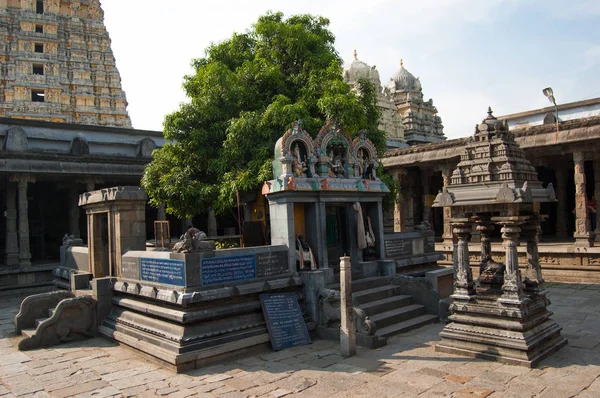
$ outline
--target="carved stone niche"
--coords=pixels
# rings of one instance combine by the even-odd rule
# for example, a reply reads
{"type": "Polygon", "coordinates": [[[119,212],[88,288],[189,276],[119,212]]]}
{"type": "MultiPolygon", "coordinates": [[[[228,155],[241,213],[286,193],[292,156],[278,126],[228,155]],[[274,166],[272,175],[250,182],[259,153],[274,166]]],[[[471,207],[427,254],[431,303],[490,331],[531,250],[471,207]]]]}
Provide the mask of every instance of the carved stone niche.
{"type": "Polygon", "coordinates": [[[322,177],[342,177],[346,178],[355,177],[355,170],[358,160],[352,150],[352,144],[346,133],[339,127],[335,121],[329,121],[320,131],[315,140],[316,149],[319,156],[319,160],[317,164],[317,172],[322,177]]]}
{"type": "Polygon", "coordinates": [[[137,148],[137,156],[140,157],[144,158],[148,158],[152,157],[152,153],[157,147],[155,141],[150,138],[147,137],[139,141],[137,148]]]}
{"type": "Polygon", "coordinates": [[[365,179],[376,179],[376,170],[379,165],[377,158],[377,152],[375,147],[370,140],[368,140],[364,131],[361,131],[356,139],[354,139],[352,143],[352,151],[353,155],[356,160],[356,164],[354,170],[354,176],[365,179]]]}
{"type": "Polygon", "coordinates": [[[304,178],[308,177],[310,178],[315,177],[315,173],[314,166],[317,161],[315,154],[315,149],[313,141],[309,134],[302,128],[302,120],[294,122],[291,129],[287,130],[285,134],[278,140],[275,146],[275,159],[273,163],[273,168],[276,178],[281,178],[286,181],[288,177],[304,178]]]}
{"type": "Polygon", "coordinates": [[[75,155],[89,155],[89,145],[86,137],[78,133],[75,138],[71,142],[69,148],[69,153],[75,155]]]}
{"type": "Polygon", "coordinates": [[[6,133],[4,141],[4,150],[11,151],[27,151],[27,135],[24,129],[20,127],[10,127],[6,133]]]}

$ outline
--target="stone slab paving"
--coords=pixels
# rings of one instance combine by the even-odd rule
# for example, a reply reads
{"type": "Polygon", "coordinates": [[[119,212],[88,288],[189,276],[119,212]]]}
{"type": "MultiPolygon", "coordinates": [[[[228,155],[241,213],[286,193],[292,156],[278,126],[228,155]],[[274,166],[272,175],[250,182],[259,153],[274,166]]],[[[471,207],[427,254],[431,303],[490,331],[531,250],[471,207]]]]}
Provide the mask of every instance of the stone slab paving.
{"type": "Polygon", "coordinates": [[[444,325],[430,325],[390,339],[388,346],[375,350],[358,348],[358,356],[345,359],[340,356],[337,344],[317,339],[312,345],[276,352],[268,352],[199,369],[181,374],[177,374],[143,358],[132,351],[102,338],[95,338],[45,349],[23,352],[16,349],[19,337],[14,335],[12,321],[22,297],[0,297],[0,398],[15,397],[162,397],[328,397],[457,397],[600,397],[600,285],[572,284],[550,284],[548,288],[555,320],[564,328],[563,333],[569,340],[569,345],[533,369],[471,359],[435,352],[433,348],[444,325]]]}

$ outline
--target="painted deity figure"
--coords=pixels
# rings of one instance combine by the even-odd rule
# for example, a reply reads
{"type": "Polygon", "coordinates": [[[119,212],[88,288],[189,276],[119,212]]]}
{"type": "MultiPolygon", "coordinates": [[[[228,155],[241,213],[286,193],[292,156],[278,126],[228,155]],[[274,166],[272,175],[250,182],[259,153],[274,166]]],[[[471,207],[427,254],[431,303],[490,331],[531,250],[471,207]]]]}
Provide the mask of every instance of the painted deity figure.
{"type": "Polygon", "coordinates": [[[329,176],[335,178],[346,178],[346,173],[345,166],[343,161],[341,155],[335,155],[332,149],[329,154],[329,167],[330,169],[329,176]]]}
{"type": "Polygon", "coordinates": [[[292,151],[293,156],[292,165],[292,170],[295,177],[306,177],[306,172],[307,168],[306,166],[306,162],[302,161],[298,144],[296,144],[292,151]]]}
{"type": "Polygon", "coordinates": [[[365,176],[365,167],[368,160],[365,158],[363,149],[360,149],[358,153],[358,162],[359,170],[359,174],[363,179],[365,176]]]}

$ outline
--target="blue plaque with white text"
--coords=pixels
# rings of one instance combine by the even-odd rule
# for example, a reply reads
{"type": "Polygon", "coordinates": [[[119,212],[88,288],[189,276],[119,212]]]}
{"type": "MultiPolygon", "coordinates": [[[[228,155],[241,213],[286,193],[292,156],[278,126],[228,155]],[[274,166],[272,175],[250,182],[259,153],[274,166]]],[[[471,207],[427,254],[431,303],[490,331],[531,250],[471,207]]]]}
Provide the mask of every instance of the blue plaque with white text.
{"type": "Polygon", "coordinates": [[[182,260],[177,260],[158,258],[148,258],[140,257],[140,280],[145,281],[178,286],[185,286],[185,262],[182,260]]]}
{"type": "Polygon", "coordinates": [[[203,258],[201,261],[201,277],[203,286],[252,279],[256,278],[256,260],[255,255],[241,255],[239,256],[220,257],[210,258],[203,258]]]}

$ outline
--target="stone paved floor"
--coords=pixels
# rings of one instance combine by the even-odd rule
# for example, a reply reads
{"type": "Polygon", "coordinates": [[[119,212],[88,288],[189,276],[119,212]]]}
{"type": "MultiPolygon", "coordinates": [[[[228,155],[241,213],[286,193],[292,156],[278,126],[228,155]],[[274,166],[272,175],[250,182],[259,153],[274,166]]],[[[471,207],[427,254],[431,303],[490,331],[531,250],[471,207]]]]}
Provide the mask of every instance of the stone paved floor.
{"type": "Polygon", "coordinates": [[[433,349],[443,325],[431,325],[390,339],[388,346],[378,350],[359,349],[357,357],[342,359],[335,343],[319,340],[308,346],[277,352],[272,352],[212,366],[178,375],[140,357],[133,352],[101,338],[97,338],[47,349],[20,352],[15,348],[19,338],[13,334],[13,320],[20,297],[0,297],[0,396],[55,397],[77,396],[82,397],[132,396],[209,397],[280,397],[293,395],[311,397],[390,397],[403,396],[436,397],[440,396],[469,397],[600,397],[600,285],[570,284],[554,284],[549,287],[554,317],[563,327],[563,333],[569,340],[569,345],[543,362],[535,370],[437,353],[433,349]]]}

